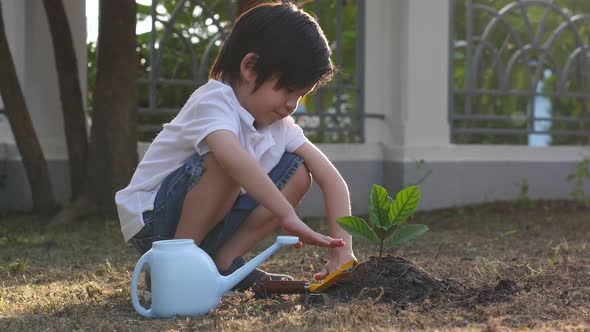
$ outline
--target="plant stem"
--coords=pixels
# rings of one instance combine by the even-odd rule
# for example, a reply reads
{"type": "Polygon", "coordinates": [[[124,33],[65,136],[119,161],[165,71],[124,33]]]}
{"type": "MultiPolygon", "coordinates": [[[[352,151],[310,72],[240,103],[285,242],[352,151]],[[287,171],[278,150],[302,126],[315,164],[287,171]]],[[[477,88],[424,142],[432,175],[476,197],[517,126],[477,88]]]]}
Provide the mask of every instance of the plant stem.
{"type": "Polygon", "coordinates": [[[379,249],[379,258],[381,258],[384,250],[383,247],[383,245],[384,239],[381,239],[379,249]]]}

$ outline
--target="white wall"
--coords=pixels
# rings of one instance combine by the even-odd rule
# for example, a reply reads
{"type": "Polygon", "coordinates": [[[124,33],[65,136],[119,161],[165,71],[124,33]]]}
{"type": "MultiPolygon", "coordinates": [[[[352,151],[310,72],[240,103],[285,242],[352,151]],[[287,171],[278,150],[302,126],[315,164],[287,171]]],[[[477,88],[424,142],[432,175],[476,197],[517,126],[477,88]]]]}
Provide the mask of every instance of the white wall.
{"type": "Polygon", "coordinates": [[[402,107],[404,127],[404,146],[449,146],[448,105],[449,24],[449,6],[448,1],[434,0],[406,0],[405,33],[399,46],[405,55],[402,69],[402,90],[406,93],[402,95],[402,107]]]}
{"type": "Polygon", "coordinates": [[[403,130],[402,123],[396,120],[396,116],[401,110],[401,88],[400,83],[402,54],[398,45],[402,36],[400,15],[396,10],[401,2],[385,0],[366,1],[365,38],[365,81],[364,112],[374,114],[380,114],[385,116],[385,120],[374,118],[367,118],[365,124],[366,142],[390,145],[394,143],[401,144],[403,140],[403,130]]]}

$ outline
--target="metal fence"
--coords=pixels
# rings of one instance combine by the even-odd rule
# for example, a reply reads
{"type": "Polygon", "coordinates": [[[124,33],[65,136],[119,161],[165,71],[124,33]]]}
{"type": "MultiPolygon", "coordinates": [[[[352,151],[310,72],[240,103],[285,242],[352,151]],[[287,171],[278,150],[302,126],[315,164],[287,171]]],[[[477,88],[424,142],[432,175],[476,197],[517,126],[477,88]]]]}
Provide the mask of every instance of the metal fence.
{"type": "Polygon", "coordinates": [[[450,109],[449,118],[453,143],[526,144],[531,145],[588,144],[590,135],[590,1],[584,0],[520,0],[516,1],[452,0],[450,74],[450,109]]]}
{"type": "MultiPolygon", "coordinates": [[[[161,129],[161,123],[169,121],[180,109],[192,92],[207,81],[208,71],[222,43],[236,18],[236,1],[176,0],[153,0],[151,6],[139,6],[139,21],[152,20],[151,32],[137,36],[143,71],[139,81],[140,87],[140,140],[151,140],[161,129]]],[[[318,0],[304,3],[300,6],[309,12],[315,13],[333,49],[333,61],[340,70],[329,85],[321,88],[314,94],[305,98],[294,115],[296,122],[301,125],[311,140],[321,142],[360,142],[364,139],[363,92],[363,39],[356,36],[363,36],[364,20],[364,0],[318,0]]]]}

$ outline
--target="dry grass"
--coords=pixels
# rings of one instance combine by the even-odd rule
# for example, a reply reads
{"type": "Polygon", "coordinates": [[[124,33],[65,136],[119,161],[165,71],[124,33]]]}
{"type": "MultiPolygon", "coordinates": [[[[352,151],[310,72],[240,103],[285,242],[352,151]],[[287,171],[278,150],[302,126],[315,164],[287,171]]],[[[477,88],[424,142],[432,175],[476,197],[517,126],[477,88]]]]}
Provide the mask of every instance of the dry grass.
{"type": "MultiPolygon", "coordinates": [[[[502,301],[472,305],[463,305],[448,298],[409,305],[380,303],[367,296],[345,304],[297,295],[286,295],[265,299],[258,299],[248,292],[224,297],[220,306],[209,314],[195,318],[181,317],[163,320],[147,320],[137,315],[131,306],[129,293],[130,275],[138,257],[134,249],[123,244],[116,220],[86,219],[75,225],[47,229],[33,216],[0,216],[0,331],[33,330],[113,330],[170,331],[211,330],[347,330],[407,330],[470,331],[541,330],[590,331],[590,211],[562,202],[541,202],[534,208],[519,208],[509,203],[493,204],[420,213],[414,217],[414,221],[427,224],[432,230],[414,243],[404,245],[393,254],[410,259],[428,272],[440,278],[451,278],[467,288],[480,289],[493,286],[501,279],[511,279],[518,287],[518,293],[502,301]]],[[[310,278],[311,274],[322,267],[326,251],[306,245],[303,249],[283,249],[262,266],[269,271],[287,272],[299,278],[310,278]]],[[[359,241],[354,244],[359,260],[366,260],[375,250],[359,241]]],[[[310,220],[315,227],[325,227],[320,220],[310,220]]],[[[260,245],[260,249],[269,245],[270,241],[260,245]]]]}

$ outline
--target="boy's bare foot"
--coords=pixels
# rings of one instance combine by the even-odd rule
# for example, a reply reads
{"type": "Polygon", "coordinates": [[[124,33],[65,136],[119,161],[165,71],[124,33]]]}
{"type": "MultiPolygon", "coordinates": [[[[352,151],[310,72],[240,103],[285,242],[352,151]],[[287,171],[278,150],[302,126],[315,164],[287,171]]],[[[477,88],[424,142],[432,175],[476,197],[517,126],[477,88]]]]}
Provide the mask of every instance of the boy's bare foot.
{"type": "Polygon", "coordinates": [[[326,278],[329,274],[335,271],[344,264],[352,260],[356,260],[355,255],[351,252],[342,251],[344,252],[338,252],[341,251],[337,249],[332,251],[332,256],[321,271],[313,275],[313,279],[318,280],[322,280],[326,278]]]}

